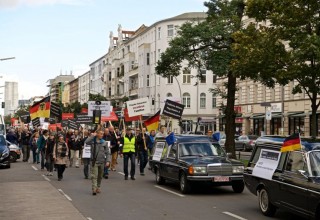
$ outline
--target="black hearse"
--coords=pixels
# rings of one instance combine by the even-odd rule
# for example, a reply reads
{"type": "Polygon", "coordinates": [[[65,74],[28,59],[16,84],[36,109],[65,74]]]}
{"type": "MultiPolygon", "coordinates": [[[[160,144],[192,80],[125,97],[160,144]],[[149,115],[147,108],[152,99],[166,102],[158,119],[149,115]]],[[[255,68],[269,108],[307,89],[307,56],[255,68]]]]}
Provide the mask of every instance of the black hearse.
{"type": "Polygon", "coordinates": [[[246,187],[254,194],[258,196],[259,206],[262,213],[267,216],[273,216],[278,208],[281,208],[302,216],[310,218],[320,219],[320,141],[303,138],[301,139],[302,149],[297,151],[285,152],[280,154],[279,162],[271,178],[269,179],[258,177],[253,175],[253,171],[259,159],[261,151],[265,149],[279,152],[285,138],[286,137],[274,136],[267,136],[258,138],[248,165],[244,172],[244,178],[246,187]]]}

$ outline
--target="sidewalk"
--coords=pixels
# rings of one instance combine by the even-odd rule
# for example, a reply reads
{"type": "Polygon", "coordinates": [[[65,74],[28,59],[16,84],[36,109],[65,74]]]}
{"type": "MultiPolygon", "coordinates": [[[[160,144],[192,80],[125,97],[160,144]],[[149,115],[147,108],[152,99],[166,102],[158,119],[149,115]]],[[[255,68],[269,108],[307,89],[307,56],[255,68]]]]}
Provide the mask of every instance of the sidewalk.
{"type": "Polygon", "coordinates": [[[0,183],[0,196],[1,200],[0,211],[0,219],[3,220],[58,220],[64,219],[69,220],[85,220],[86,218],[55,188],[47,181],[33,181],[31,182],[20,182],[0,183]]]}

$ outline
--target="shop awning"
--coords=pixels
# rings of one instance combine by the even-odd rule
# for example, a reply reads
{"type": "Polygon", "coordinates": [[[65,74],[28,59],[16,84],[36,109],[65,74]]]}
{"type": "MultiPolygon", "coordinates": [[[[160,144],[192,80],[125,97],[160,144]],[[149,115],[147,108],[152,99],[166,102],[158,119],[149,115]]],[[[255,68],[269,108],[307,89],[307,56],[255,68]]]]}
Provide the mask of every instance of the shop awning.
{"type": "Polygon", "coordinates": [[[256,119],[265,118],[265,114],[263,113],[256,113],[258,114],[254,114],[249,118],[253,119],[256,119]]]}
{"type": "Polygon", "coordinates": [[[272,118],[281,118],[282,117],[282,113],[272,113],[272,118]]]}

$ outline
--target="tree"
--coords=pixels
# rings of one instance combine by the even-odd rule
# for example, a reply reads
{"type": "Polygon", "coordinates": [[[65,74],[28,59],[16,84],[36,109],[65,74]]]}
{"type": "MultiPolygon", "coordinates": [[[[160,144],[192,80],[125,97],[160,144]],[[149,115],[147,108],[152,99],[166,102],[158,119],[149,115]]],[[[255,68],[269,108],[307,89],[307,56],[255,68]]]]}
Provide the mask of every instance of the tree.
{"type": "Polygon", "coordinates": [[[95,94],[89,93],[89,101],[107,101],[107,98],[102,95],[99,93],[100,94],[95,94]]]}
{"type": "Polygon", "coordinates": [[[201,69],[208,69],[218,76],[222,77],[226,77],[228,81],[226,85],[227,89],[227,103],[225,111],[226,121],[226,142],[225,144],[227,152],[232,153],[232,157],[235,158],[234,140],[235,130],[235,115],[234,108],[237,78],[240,77],[229,67],[234,57],[232,47],[234,40],[232,34],[241,29],[242,25],[241,20],[244,13],[244,4],[243,0],[213,0],[204,3],[208,9],[208,16],[205,21],[195,22],[189,22],[182,25],[178,31],[178,36],[169,42],[169,46],[163,54],[162,52],[161,59],[157,62],[156,73],[164,77],[180,75],[183,61],[187,61],[188,68],[194,68],[198,69],[198,73],[197,77],[202,77],[201,73],[201,69]]]}
{"type": "Polygon", "coordinates": [[[234,52],[238,58],[232,64],[233,69],[249,75],[256,80],[260,81],[267,86],[272,87],[277,83],[284,85],[291,81],[297,82],[292,91],[293,94],[300,93],[304,90],[311,102],[312,116],[312,129],[311,133],[312,137],[317,136],[317,128],[316,113],[320,103],[317,97],[320,93],[320,21],[319,17],[320,5],[318,0],[310,0],[306,1],[296,0],[267,0],[263,1],[257,0],[247,0],[247,13],[249,17],[253,18],[257,21],[251,24],[245,29],[234,34],[234,37],[238,43],[233,45],[234,52]],[[264,22],[257,28],[257,22],[264,22]]]}

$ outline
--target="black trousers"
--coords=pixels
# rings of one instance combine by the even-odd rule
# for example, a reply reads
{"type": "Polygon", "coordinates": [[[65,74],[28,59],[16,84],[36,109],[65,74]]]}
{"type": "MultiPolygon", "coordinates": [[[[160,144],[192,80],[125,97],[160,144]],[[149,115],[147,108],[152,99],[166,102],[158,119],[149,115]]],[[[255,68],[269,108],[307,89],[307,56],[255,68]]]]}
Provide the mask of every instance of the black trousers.
{"type": "Polygon", "coordinates": [[[58,174],[58,178],[62,179],[63,178],[63,174],[65,170],[65,165],[64,164],[60,165],[62,164],[56,164],[58,174]]]}

